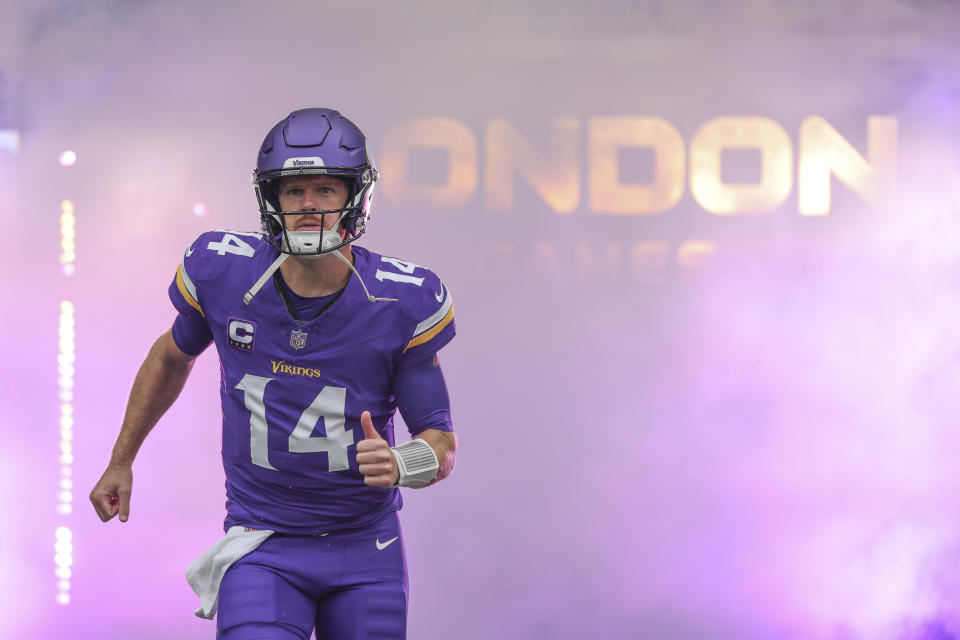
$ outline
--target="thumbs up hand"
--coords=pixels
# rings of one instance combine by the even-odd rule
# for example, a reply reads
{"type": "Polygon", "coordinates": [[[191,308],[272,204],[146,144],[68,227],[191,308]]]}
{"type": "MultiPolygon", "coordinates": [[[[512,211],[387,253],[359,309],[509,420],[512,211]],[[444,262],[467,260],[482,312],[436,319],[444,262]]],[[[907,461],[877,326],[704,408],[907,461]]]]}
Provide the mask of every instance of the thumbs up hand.
{"type": "Polygon", "coordinates": [[[374,428],[370,412],[365,410],[361,416],[361,425],[364,431],[364,439],[357,443],[357,459],[359,470],[364,476],[365,485],[380,487],[386,489],[393,487],[399,479],[399,471],[396,459],[390,450],[389,445],[374,428]]]}

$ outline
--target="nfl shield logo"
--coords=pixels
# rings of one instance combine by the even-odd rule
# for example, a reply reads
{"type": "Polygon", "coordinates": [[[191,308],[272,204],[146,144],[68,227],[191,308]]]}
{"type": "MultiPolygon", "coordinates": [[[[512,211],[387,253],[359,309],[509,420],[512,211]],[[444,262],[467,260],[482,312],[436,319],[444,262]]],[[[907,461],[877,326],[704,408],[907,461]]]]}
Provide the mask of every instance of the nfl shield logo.
{"type": "Polygon", "coordinates": [[[297,350],[304,349],[307,337],[307,333],[296,329],[291,332],[290,345],[297,350]]]}

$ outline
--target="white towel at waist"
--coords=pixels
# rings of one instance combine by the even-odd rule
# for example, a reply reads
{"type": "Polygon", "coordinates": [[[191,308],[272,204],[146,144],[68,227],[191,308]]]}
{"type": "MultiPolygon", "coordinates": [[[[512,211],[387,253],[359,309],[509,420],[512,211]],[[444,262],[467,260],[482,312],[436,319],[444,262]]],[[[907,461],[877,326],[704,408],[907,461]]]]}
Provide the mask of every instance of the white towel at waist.
{"type": "Polygon", "coordinates": [[[212,619],[217,609],[219,587],[228,568],[235,562],[255,549],[274,532],[270,530],[248,530],[245,526],[231,526],[225,537],[206,551],[185,570],[186,579],[201,601],[201,607],[195,612],[196,616],[207,619],[212,619]]]}

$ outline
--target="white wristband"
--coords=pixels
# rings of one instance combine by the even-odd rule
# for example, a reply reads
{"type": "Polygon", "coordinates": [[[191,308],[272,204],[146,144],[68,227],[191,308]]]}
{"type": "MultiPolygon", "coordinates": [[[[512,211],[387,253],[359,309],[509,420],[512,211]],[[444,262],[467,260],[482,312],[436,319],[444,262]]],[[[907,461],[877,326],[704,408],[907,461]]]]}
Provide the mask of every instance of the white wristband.
{"type": "Polygon", "coordinates": [[[428,485],[435,477],[439,469],[439,461],[436,454],[430,445],[422,439],[414,438],[408,442],[389,448],[397,461],[399,470],[399,479],[396,486],[418,488],[428,485]]]}

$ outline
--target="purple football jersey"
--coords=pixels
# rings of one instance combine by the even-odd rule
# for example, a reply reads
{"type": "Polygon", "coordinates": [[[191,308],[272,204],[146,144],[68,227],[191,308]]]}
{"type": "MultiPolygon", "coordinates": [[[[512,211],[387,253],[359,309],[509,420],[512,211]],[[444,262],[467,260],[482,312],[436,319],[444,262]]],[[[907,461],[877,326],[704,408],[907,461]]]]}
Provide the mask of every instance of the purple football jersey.
{"type": "Polygon", "coordinates": [[[273,282],[269,282],[245,305],[243,297],[279,255],[255,233],[216,231],[202,234],[186,252],[170,289],[170,298],[180,312],[201,312],[211,331],[221,360],[221,398],[223,410],[222,454],[226,477],[227,509],[225,529],[237,524],[289,533],[321,533],[365,526],[402,505],[399,491],[365,486],[356,461],[356,443],[364,438],[359,415],[369,409],[376,429],[390,444],[394,444],[393,417],[396,407],[393,388],[394,371],[434,354],[455,336],[451,295],[434,272],[419,266],[353,246],[354,266],[373,296],[398,300],[371,302],[354,275],[340,296],[318,318],[302,323],[292,317],[273,282]]]}

